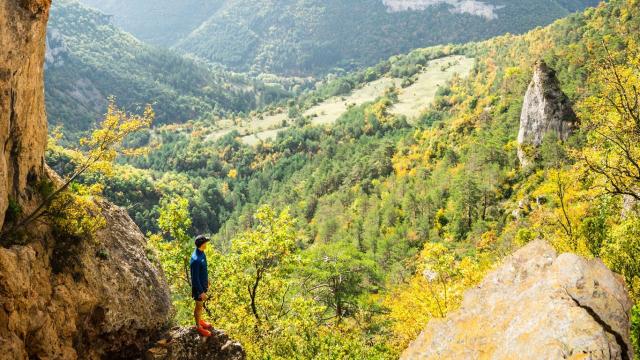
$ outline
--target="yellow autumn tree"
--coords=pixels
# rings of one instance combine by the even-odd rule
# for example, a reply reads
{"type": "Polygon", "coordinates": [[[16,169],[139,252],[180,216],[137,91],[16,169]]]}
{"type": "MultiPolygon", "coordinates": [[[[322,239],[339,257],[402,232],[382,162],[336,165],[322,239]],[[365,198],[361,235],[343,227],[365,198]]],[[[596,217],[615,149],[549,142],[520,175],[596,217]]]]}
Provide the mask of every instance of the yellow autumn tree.
{"type": "Polygon", "coordinates": [[[9,234],[17,234],[37,220],[43,218],[48,218],[61,230],[76,236],[90,235],[103,224],[104,220],[100,218],[98,209],[92,198],[101,192],[100,185],[84,186],[76,183],[77,179],[87,171],[92,171],[107,174],[111,173],[115,159],[119,154],[130,155],[138,154],[138,149],[129,149],[124,146],[123,142],[126,137],[143,128],[149,127],[154,117],[154,113],[151,107],[147,106],[142,115],[131,115],[117,107],[114,98],[110,98],[104,119],[100,122],[98,128],[88,137],[80,139],[80,147],[72,150],[63,148],[57,144],[58,136],[54,135],[50,140],[49,148],[54,151],[63,152],[75,166],[73,173],[58,183],[50,182],[44,182],[38,186],[44,200],[35,209],[18,220],[0,235],[0,238],[9,234]]]}
{"type": "Polygon", "coordinates": [[[640,201],[640,55],[636,37],[629,37],[621,50],[613,52],[603,43],[605,56],[593,65],[593,77],[590,82],[597,91],[581,104],[580,112],[587,135],[587,144],[583,150],[576,153],[576,157],[581,161],[587,171],[591,173],[598,187],[611,194],[628,196],[640,201]]]}
{"type": "MultiPolygon", "coordinates": [[[[603,54],[600,59],[592,64],[591,86],[595,89],[594,94],[586,99],[580,104],[579,109],[587,135],[585,148],[574,153],[585,175],[600,192],[615,197],[621,205],[624,198],[630,199],[632,204],[640,201],[640,49],[637,37],[627,36],[621,38],[610,36],[605,38],[601,46],[603,54]]],[[[622,216],[621,211],[611,217],[611,225],[610,236],[604,241],[600,255],[605,263],[613,270],[623,275],[635,300],[640,301],[640,241],[638,237],[640,226],[640,215],[632,211],[622,216]]],[[[625,17],[638,15],[638,6],[630,6],[623,11],[636,13],[620,14],[625,17]]]]}
{"type": "Polygon", "coordinates": [[[486,253],[457,259],[453,252],[440,243],[426,243],[419,256],[418,265],[415,275],[405,284],[398,286],[390,292],[383,303],[390,309],[389,317],[392,321],[393,339],[393,347],[399,350],[404,349],[415,338],[431,318],[443,318],[451,311],[456,309],[460,306],[464,291],[479,282],[490,267],[490,254],[486,253]]]}
{"type": "Polygon", "coordinates": [[[579,174],[574,168],[570,167],[566,169],[548,169],[542,177],[546,180],[531,194],[543,206],[537,206],[531,216],[532,227],[542,237],[554,245],[559,252],[575,252],[585,255],[591,255],[579,229],[581,221],[587,216],[595,192],[580,185],[579,174]]]}
{"type": "Polygon", "coordinates": [[[164,197],[161,202],[159,211],[158,226],[163,234],[152,234],[149,239],[151,246],[156,249],[160,262],[167,277],[171,290],[172,299],[176,312],[176,318],[179,323],[188,323],[191,319],[191,285],[189,269],[189,259],[194,246],[189,233],[191,226],[191,220],[188,207],[188,200],[181,197],[164,197]]]}

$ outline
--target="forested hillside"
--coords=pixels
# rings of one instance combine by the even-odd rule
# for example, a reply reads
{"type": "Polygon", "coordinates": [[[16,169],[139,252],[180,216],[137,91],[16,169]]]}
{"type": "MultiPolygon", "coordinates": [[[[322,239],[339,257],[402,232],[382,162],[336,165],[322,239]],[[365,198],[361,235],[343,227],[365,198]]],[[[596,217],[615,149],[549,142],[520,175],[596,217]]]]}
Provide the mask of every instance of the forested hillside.
{"type": "Polygon", "coordinates": [[[519,0],[515,1],[495,0],[476,1],[434,0],[407,1],[403,0],[311,0],[264,1],[248,0],[230,0],[210,2],[206,5],[192,1],[174,3],[150,1],[103,1],[83,0],[115,16],[116,22],[144,40],[148,40],[191,53],[216,63],[222,63],[234,70],[268,72],[293,75],[308,74],[321,74],[340,68],[348,69],[372,65],[392,55],[402,53],[418,47],[449,43],[459,43],[487,38],[506,33],[520,33],[541,25],[545,25],[572,12],[597,4],[598,0],[519,0]],[[182,38],[176,39],[178,34],[185,34],[182,38]],[[197,16],[186,16],[196,11],[197,16]]]}
{"type": "Polygon", "coordinates": [[[151,44],[168,47],[175,43],[189,34],[224,4],[225,0],[182,0],[178,1],[172,0],[157,0],[153,1],[147,0],[132,1],[112,0],[81,0],[82,3],[102,11],[107,14],[114,15],[114,24],[133,34],[138,38],[151,44]]]}
{"type": "Polygon", "coordinates": [[[279,84],[266,85],[260,81],[224,71],[184,57],[172,51],[147,45],[125,32],[112,25],[111,17],[71,1],[56,1],[51,10],[51,18],[48,30],[48,49],[46,59],[46,97],[49,122],[53,125],[64,125],[66,136],[91,128],[105,111],[108,96],[116,96],[118,104],[132,111],[143,108],[148,103],[154,104],[157,124],[170,123],[180,123],[193,119],[213,119],[218,116],[249,111],[257,107],[288,96],[288,92],[279,84]]]}
{"type": "MultiPolygon", "coordinates": [[[[148,155],[121,158],[119,167],[107,175],[90,171],[82,181],[103,184],[105,196],[126,207],[139,226],[150,233],[171,284],[179,322],[187,324],[191,316],[189,289],[181,278],[183,260],[191,250],[191,235],[202,232],[215,233],[214,249],[209,252],[213,293],[212,320],[243,342],[252,358],[396,358],[431,318],[442,317],[459,306],[463,291],[479,281],[487,270],[512,250],[535,239],[544,239],[560,250],[601,258],[608,267],[624,276],[636,305],[640,298],[638,183],[638,114],[639,58],[640,5],[637,0],[616,0],[523,35],[507,35],[479,43],[418,50],[331,82],[288,103],[288,121],[295,125],[279,134],[275,140],[247,146],[234,131],[214,141],[206,139],[205,123],[163,127],[137,136],[137,145],[153,145],[148,155]],[[434,102],[415,120],[391,112],[398,99],[398,89],[390,89],[374,101],[351,107],[331,126],[313,126],[303,111],[330,95],[342,94],[383,76],[406,78],[410,83],[431,59],[461,53],[477,61],[469,77],[455,77],[438,90],[434,102]],[[522,168],[518,162],[516,141],[524,96],[536,61],[543,60],[555,70],[561,88],[568,96],[580,120],[580,131],[564,142],[549,135],[539,148],[527,150],[533,161],[522,168]]],[[[47,161],[61,173],[71,173],[75,153],[52,144],[47,161]]],[[[640,322],[637,305],[632,316],[633,344],[637,350],[640,322]]]]}

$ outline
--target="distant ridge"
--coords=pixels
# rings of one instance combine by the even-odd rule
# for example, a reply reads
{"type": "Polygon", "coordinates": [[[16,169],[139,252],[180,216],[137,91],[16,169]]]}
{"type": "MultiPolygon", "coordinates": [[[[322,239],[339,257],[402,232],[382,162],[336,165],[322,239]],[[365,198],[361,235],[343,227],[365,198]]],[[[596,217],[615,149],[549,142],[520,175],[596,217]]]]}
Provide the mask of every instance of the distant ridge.
{"type": "Polygon", "coordinates": [[[261,0],[171,1],[81,0],[86,3],[114,16],[114,23],[145,41],[195,55],[215,63],[221,63],[236,71],[268,72],[291,75],[322,75],[340,68],[345,70],[372,65],[393,55],[436,44],[457,43],[480,40],[506,33],[522,33],[538,26],[546,25],[573,12],[598,4],[598,0],[404,0],[297,0],[271,1],[261,0]]]}

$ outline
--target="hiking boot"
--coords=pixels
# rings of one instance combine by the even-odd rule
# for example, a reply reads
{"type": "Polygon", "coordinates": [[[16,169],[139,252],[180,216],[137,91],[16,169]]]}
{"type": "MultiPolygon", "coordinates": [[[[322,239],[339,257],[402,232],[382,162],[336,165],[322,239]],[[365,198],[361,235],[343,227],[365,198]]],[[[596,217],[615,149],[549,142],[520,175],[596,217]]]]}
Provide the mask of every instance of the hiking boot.
{"type": "Polygon", "coordinates": [[[199,322],[200,327],[204,328],[208,330],[210,330],[212,329],[212,325],[201,319],[199,322]]]}
{"type": "Polygon", "coordinates": [[[209,337],[211,336],[211,332],[204,328],[205,327],[199,326],[201,327],[197,327],[196,329],[199,334],[204,337],[209,337]]]}

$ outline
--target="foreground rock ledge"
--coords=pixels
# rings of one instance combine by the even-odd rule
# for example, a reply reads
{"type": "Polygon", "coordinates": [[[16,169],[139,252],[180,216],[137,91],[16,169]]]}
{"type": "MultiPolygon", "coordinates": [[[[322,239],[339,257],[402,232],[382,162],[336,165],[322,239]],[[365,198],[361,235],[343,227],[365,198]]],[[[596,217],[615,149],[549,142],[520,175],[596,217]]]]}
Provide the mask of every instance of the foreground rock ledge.
{"type": "Polygon", "coordinates": [[[34,234],[31,243],[7,248],[0,246],[0,359],[53,359],[57,360],[94,359],[132,359],[142,354],[149,341],[159,335],[170,319],[170,297],[164,276],[156,261],[148,257],[145,238],[124,210],[104,201],[98,202],[106,221],[106,227],[97,232],[95,239],[74,239],[57,238],[50,233],[34,234]]]}
{"type": "Polygon", "coordinates": [[[590,260],[569,253],[558,256],[550,245],[542,241],[535,241],[522,248],[507,259],[501,267],[488,275],[478,287],[467,292],[461,308],[444,319],[431,321],[427,327],[403,354],[402,359],[610,359],[632,359],[633,355],[630,341],[629,315],[632,305],[622,278],[612,272],[598,259],[590,260]]]}
{"type": "Polygon", "coordinates": [[[207,338],[202,337],[192,328],[182,327],[178,327],[171,330],[164,338],[157,342],[155,346],[148,350],[145,355],[145,360],[194,360],[198,359],[217,360],[244,360],[246,357],[245,352],[240,344],[231,340],[224,332],[217,330],[212,330],[212,336],[207,338]]]}

